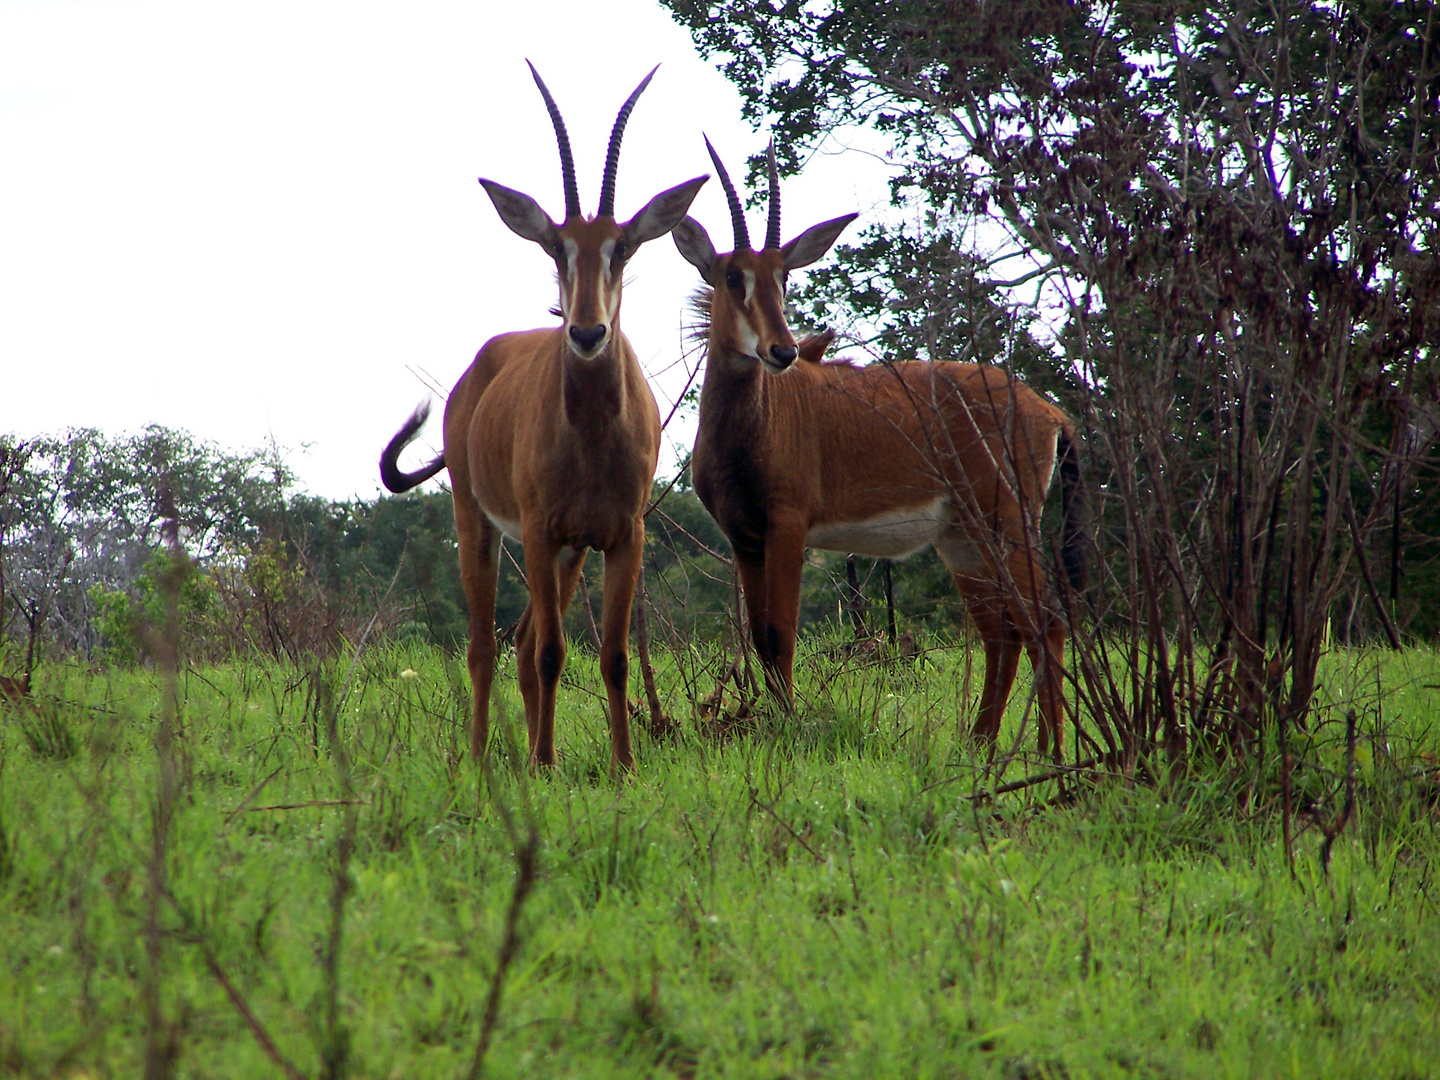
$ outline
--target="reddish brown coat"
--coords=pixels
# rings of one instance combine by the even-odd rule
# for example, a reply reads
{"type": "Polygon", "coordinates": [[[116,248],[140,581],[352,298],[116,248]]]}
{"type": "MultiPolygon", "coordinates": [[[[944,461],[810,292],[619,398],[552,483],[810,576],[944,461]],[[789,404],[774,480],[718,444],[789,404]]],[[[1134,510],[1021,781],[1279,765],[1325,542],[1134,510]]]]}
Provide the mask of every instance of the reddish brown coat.
{"type": "MultiPolygon", "coordinates": [[[[778,188],[772,176],[772,244],[760,252],[747,248],[737,200],[716,158],[731,201],[739,249],[719,256],[702,227],[688,217],[673,233],[678,247],[712,287],[699,306],[708,313],[707,357],[692,470],[696,492],[730,539],[741,577],[754,641],[772,690],[788,703],[793,700],[793,667],[804,551],[807,546],[896,558],[932,543],[945,562],[984,643],[987,670],[974,732],[993,741],[1023,648],[1029,651],[1036,671],[1041,750],[1060,756],[1064,711],[1062,670],[1065,625],[1048,599],[1038,523],[1059,450],[1073,456],[1070,422],[1063,412],[999,368],[977,364],[912,362],[895,364],[796,363],[799,349],[782,314],[787,272],[820,259],[854,215],[823,223],[779,247],[778,188]]],[[[803,359],[818,361],[828,341],[804,342],[803,359]]],[[[1066,540],[1074,541],[1077,527],[1071,519],[1066,540]]],[[[1075,476],[1074,458],[1067,458],[1066,472],[1075,476]]]]}
{"type": "Polygon", "coordinates": [[[382,480],[391,491],[407,490],[447,466],[451,476],[462,581],[471,615],[468,663],[472,684],[471,752],[477,760],[488,748],[490,694],[496,650],[494,608],[502,533],[522,543],[530,601],[515,632],[518,679],[525,704],[531,764],[555,765],[554,700],[566,654],[561,619],[578,583],[587,551],[593,548],[605,554],[601,667],[609,709],[613,769],[634,769],[627,701],[629,620],[645,542],[642,515],[656,468],[660,436],[659,413],[635,354],[618,323],[625,263],[642,244],[671,230],[683,217],[706,176],[657,194],[630,222],[618,223],[612,215],[614,168],[624,121],[649,76],[623,106],[612,135],[599,216],[588,220],[580,213],[566,134],[553,101],[536,75],[560,140],[567,204],[566,220],[557,226],[528,195],[481,180],[506,225],[555,259],[563,326],[499,335],[484,345],[447,400],[443,454],[416,473],[401,473],[396,460],[426,418],[422,407],[391,441],[381,458],[382,480]]]}

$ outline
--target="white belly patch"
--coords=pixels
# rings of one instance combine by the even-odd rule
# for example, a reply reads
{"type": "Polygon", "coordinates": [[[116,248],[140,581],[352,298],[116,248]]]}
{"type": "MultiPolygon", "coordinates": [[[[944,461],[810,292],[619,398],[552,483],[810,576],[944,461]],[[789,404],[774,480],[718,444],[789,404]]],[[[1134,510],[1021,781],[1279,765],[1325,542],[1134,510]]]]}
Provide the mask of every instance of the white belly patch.
{"type": "Polygon", "coordinates": [[[504,536],[518,543],[523,540],[521,528],[519,523],[505,520],[495,516],[487,511],[486,515],[490,522],[504,534],[504,536]]]}
{"type": "Polygon", "coordinates": [[[948,522],[946,499],[938,497],[930,502],[897,510],[859,522],[833,522],[813,527],[807,534],[807,546],[868,556],[896,558],[911,554],[934,542],[948,522]]]}

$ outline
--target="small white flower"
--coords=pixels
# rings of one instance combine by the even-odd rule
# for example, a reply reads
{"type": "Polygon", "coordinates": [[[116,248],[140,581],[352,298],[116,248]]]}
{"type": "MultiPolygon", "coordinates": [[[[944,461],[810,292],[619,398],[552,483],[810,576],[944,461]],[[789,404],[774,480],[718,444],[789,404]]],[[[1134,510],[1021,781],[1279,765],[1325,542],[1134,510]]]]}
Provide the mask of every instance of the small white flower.
{"type": "Polygon", "coordinates": [[[407,680],[413,680],[418,678],[418,672],[412,668],[406,668],[400,672],[400,678],[407,680]]]}
{"type": "Polygon", "coordinates": [[[1013,894],[1015,890],[1015,886],[1014,882],[1008,879],[1000,879],[999,884],[1002,892],[1005,896],[1009,896],[1013,894]]]}

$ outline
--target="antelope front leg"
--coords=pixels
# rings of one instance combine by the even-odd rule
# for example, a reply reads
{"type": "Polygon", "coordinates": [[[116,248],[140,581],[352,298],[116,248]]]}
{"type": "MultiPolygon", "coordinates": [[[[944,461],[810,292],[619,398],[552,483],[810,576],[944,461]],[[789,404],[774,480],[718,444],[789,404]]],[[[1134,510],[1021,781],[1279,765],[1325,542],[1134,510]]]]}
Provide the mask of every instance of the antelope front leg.
{"type": "Polygon", "coordinates": [[[749,624],[749,633],[768,689],[775,697],[783,699],[784,694],[776,675],[769,648],[767,625],[765,562],[763,553],[759,556],[742,556],[736,552],[735,559],[741,580],[743,597],[749,624]]]}
{"type": "Polygon", "coordinates": [[[1029,650],[1035,674],[1041,723],[1038,748],[1042,757],[1048,751],[1056,764],[1063,764],[1063,744],[1067,711],[1063,680],[1064,670],[1063,663],[1066,634],[1065,626],[1058,616],[1051,614],[1051,624],[1044,628],[1029,650]]]}
{"type": "Polygon", "coordinates": [[[1038,748],[1042,756],[1048,752],[1057,764],[1063,762],[1063,743],[1067,710],[1064,695],[1064,655],[1067,627],[1058,610],[1046,597],[1043,568],[1036,558],[1026,557],[1014,574],[1022,600],[1019,632],[1024,638],[1033,667],[1040,722],[1038,748]]]}
{"type": "Polygon", "coordinates": [[[467,665],[472,685],[472,712],[469,736],[471,760],[478,762],[487,749],[489,729],[489,697],[493,679],[496,650],[494,626],[494,614],[498,568],[499,535],[473,503],[458,487],[455,495],[457,534],[462,584],[470,615],[467,665]]]}
{"type": "MultiPolygon", "coordinates": [[[[533,748],[539,742],[540,682],[531,604],[527,606],[516,628],[515,641],[518,680],[525,708],[529,746],[533,748]]],[[[570,550],[557,560],[558,586],[562,619],[581,574],[587,549],[570,550]]]]}
{"type": "Polygon", "coordinates": [[[765,628],[766,651],[780,685],[779,697],[787,709],[793,708],[793,665],[797,633],[802,571],[807,530],[803,521],[778,518],[772,519],[765,552],[765,628]]]}
{"type": "Polygon", "coordinates": [[[607,691],[612,755],[611,766],[612,774],[618,771],[633,772],[635,768],[631,739],[627,691],[629,630],[633,598],[641,568],[644,542],[643,520],[637,518],[631,538],[605,552],[602,644],[600,656],[602,675],[607,691]]]}
{"type": "MultiPolygon", "coordinates": [[[[529,760],[530,765],[556,765],[554,721],[557,687],[565,659],[565,644],[561,619],[561,601],[557,567],[558,547],[538,528],[525,526],[523,543],[530,600],[528,609],[531,652],[538,689],[536,712],[533,723],[528,725],[531,736],[529,760]]],[[[521,655],[517,661],[523,663],[525,658],[521,655]]]]}
{"type": "Polygon", "coordinates": [[[514,643],[518,683],[522,698],[527,730],[527,747],[533,748],[538,738],[537,720],[539,715],[539,683],[535,660],[533,625],[531,616],[532,606],[528,602],[514,631],[514,643]]]}
{"type": "Polygon", "coordinates": [[[972,731],[974,738],[993,745],[997,738],[1022,651],[1022,643],[1007,612],[1001,589],[992,583],[983,583],[957,575],[952,575],[983,645],[985,654],[985,673],[979,707],[972,731]]]}

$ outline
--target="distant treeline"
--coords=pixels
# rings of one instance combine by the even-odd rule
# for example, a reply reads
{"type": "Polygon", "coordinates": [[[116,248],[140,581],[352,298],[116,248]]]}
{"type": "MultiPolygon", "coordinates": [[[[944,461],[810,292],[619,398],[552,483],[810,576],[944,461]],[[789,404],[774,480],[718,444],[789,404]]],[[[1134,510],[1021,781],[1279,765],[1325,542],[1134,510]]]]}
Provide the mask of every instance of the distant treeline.
{"type": "MultiPolygon", "coordinates": [[[[374,620],[374,632],[459,648],[468,638],[468,614],[460,579],[450,495],[443,491],[373,499],[331,500],[299,491],[295,476],[275,450],[228,451],[183,432],[154,425],[137,435],[115,436],[87,428],[26,441],[0,436],[0,627],[9,656],[0,666],[17,667],[26,645],[126,664],[144,659],[146,628],[161,620],[159,581],[171,561],[165,523],[175,521],[179,547],[195,569],[183,585],[180,614],[185,646],[192,657],[219,657],[250,650],[293,660],[352,641],[374,620]]],[[[724,635],[734,626],[728,543],[682,478],[656,481],[657,504],[648,518],[646,578],[655,634],[665,644],[724,635]]],[[[906,624],[959,633],[964,617],[939,561],[929,554],[907,561],[892,579],[895,609],[906,624]]],[[[814,554],[805,577],[802,622],[855,618],[843,556],[814,554]]],[[[517,623],[527,600],[518,545],[506,544],[495,619],[503,632],[517,623]]],[[[592,552],[582,587],[567,617],[567,634],[583,648],[594,640],[587,599],[599,605],[604,560],[592,552]]],[[[885,594],[881,561],[857,559],[856,579],[871,611],[865,627],[884,628],[885,594]]]]}
{"type": "MultiPolygon", "coordinates": [[[[88,428],[25,441],[0,436],[0,650],[0,668],[19,668],[27,646],[131,664],[145,656],[145,628],[161,619],[158,581],[169,561],[165,522],[176,522],[179,545],[197,571],[186,578],[179,614],[189,655],[216,658],[251,650],[291,660],[344,646],[373,622],[373,632],[461,649],[469,635],[449,493],[443,491],[373,499],[329,500],[298,490],[295,476],[273,449],[233,453],[180,431],[155,426],[137,435],[113,436],[88,428]]],[[[657,640],[672,647],[733,632],[734,609],[728,543],[682,477],[656,480],[656,504],[647,518],[646,584],[657,640]]],[[[900,628],[962,634],[966,617],[939,561],[930,551],[887,567],[885,560],[855,559],[859,604],[848,586],[845,556],[812,551],[803,583],[802,625],[842,620],[859,632],[885,632],[891,606],[900,628]]],[[[1411,637],[1433,639],[1440,631],[1440,565],[1434,556],[1440,531],[1440,503],[1418,498],[1407,515],[1397,565],[1403,567],[1402,628],[1411,637]]],[[[495,616],[502,633],[516,624],[527,602],[518,545],[506,545],[495,616]]],[[[567,634],[581,648],[594,643],[590,598],[599,605],[604,561],[593,552],[579,593],[567,616],[567,634]]],[[[1338,639],[1374,640],[1379,632],[1359,593],[1359,578],[1335,609],[1338,639]]],[[[1389,568],[1384,551],[1374,561],[1389,568]]]]}

